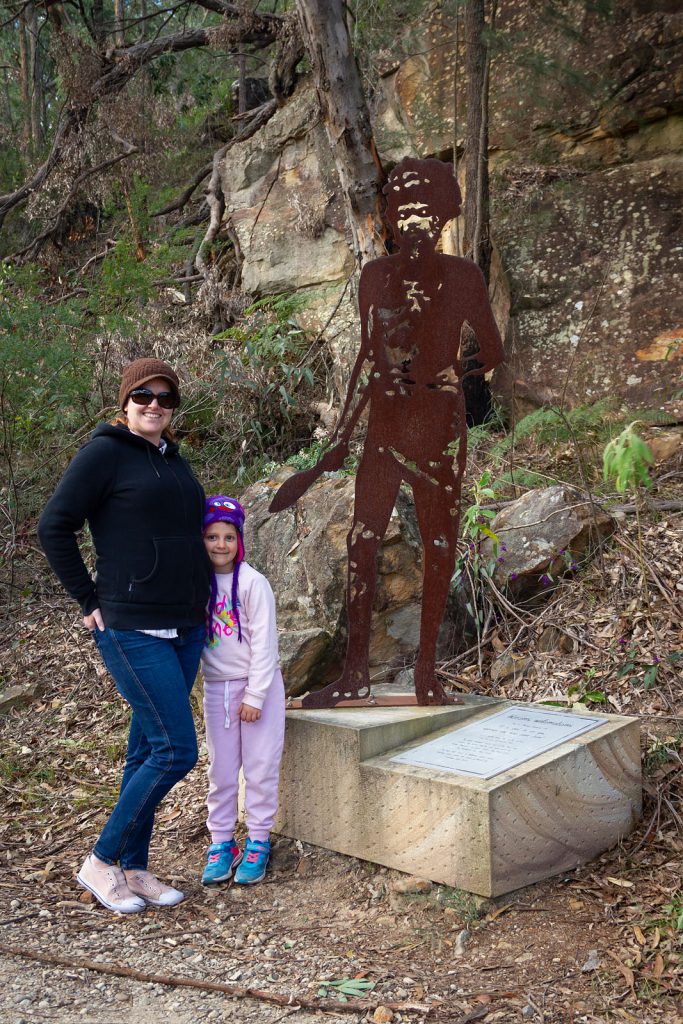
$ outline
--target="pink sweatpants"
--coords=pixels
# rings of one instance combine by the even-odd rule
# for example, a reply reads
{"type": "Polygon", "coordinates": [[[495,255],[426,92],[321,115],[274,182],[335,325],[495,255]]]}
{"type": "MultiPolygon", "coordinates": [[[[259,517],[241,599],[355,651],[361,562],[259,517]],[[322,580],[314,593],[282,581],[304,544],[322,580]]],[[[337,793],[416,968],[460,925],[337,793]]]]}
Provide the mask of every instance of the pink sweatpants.
{"type": "Polygon", "coordinates": [[[245,779],[245,802],[249,837],[256,840],[267,840],[278,808],[279,772],[284,740],[285,710],[284,686],[281,671],[277,669],[267,693],[259,721],[249,723],[241,722],[238,713],[247,683],[246,679],[204,682],[204,710],[207,744],[210,761],[208,773],[209,783],[207,824],[214,843],[228,841],[233,835],[238,809],[238,773],[242,767],[245,779]]]}

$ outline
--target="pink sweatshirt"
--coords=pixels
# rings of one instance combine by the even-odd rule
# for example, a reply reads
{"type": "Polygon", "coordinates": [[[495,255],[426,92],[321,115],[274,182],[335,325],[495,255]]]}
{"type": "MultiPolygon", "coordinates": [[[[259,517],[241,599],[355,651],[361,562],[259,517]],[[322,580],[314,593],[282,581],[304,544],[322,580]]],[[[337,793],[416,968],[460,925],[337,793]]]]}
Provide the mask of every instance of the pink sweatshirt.
{"type": "Polygon", "coordinates": [[[237,621],[232,609],[231,599],[233,574],[216,574],[218,587],[217,600],[212,622],[213,638],[211,645],[204,647],[202,655],[203,676],[207,682],[247,678],[248,682],[244,695],[244,703],[262,710],[266,694],[279,663],[274,595],[267,579],[246,562],[241,562],[239,569],[237,597],[242,634],[242,643],[238,639],[237,621]]]}

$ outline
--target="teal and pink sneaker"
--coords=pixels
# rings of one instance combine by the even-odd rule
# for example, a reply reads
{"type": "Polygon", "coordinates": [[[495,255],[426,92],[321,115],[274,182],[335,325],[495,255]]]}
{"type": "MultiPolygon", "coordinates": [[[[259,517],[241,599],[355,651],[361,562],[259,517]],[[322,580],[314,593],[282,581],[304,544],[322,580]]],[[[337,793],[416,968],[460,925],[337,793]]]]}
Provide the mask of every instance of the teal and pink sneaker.
{"type": "Polygon", "coordinates": [[[270,840],[254,840],[247,838],[244,855],[235,873],[235,883],[248,885],[258,883],[264,878],[270,855],[270,840]]]}
{"type": "Polygon", "coordinates": [[[233,871],[240,862],[242,855],[234,839],[225,842],[210,844],[207,853],[207,863],[202,876],[202,885],[210,885],[225,881],[232,877],[233,871]]]}

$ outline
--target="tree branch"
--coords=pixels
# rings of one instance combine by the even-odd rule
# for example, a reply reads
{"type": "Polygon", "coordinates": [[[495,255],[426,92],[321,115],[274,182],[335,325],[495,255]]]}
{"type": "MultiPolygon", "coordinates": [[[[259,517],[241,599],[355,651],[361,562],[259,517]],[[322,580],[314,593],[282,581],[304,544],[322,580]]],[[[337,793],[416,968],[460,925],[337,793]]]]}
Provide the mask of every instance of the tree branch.
{"type": "Polygon", "coordinates": [[[151,217],[159,217],[181,209],[185,206],[198,186],[212,172],[213,166],[213,160],[209,163],[204,165],[195,175],[185,190],[175,199],[162,208],[151,213],[151,217]]]}
{"type": "Polygon", "coordinates": [[[209,226],[195,256],[195,263],[198,270],[206,277],[210,269],[205,258],[206,250],[218,233],[225,208],[225,199],[220,180],[220,165],[229,149],[236,144],[249,138],[267,122],[278,108],[274,99],[258,108],[258,113],[243,129],[240,133],[218,150],[214,155],[212,163],[212,172],[206,197],[210,212],[209,226]]]}
{"type": "Polygon", "coordinates": [[[58,209],[49,226],[25,247],[6,258],[7,261],[20,259],[24,257],[34,257],[40,250],[45,242],[59,230],[62,218],[83,182],[94,175],[137,153],[139,149],[113,132],[112,136],[116,142],[124,147],[123,152],[96,165],[87,169],[76,178],[69,192],[58,209]]]}
{"type": "MultiPolygon", "coordinates": [[[[42,187],[60,160],[67,141],[85,122],[93,104],[105,97],[120,92],[141,68],[165,53],[179,53],[190,49],[208,46],[213,39],[213,30],[199,28],[181,32],[115,49],[107,54],[102,73],[93,84],[89,103],[67,108],[61,117],[49,156],[33,175],[21,186],[13,192],[0,196],[0,229],[11,210],[27,201],[31,193],[42,187]]],[[[235,20],[235,43],[249,43],[261,48],[271,45],[285,20],[280,14],[252,14],[247,19],[239,6],[219,0],[194,0],[201,6],[235,20]]],[[[211,171],[209,167],[197,184],[211,171]]]]}

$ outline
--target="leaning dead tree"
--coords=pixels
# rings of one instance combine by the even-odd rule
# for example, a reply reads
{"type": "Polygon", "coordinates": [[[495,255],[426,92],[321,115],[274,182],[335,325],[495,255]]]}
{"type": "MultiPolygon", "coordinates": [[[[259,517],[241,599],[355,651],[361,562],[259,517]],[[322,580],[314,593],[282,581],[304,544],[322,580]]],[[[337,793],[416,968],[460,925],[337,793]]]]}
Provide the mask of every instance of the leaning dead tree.
{"type": "Polygon", "coordinates": [[[464,0],[465,68],[467,81],[466,102],[467,114],[465,159],[464,250],[480,267],[488,284],[491,259],[491,247],[489,225],[488,112],[489,106],[490,50],[490,35],[495,28],[496,0],[491,0],[487,6],[486,0],[464,0]],[[486,13],[489,6],[489,19],[487,24],[486,13]]]}
{"type": "MultiPolygon", "coordinates": [[[[488,285],[490,274],[492,249],[489,226],[488,114],[489,110],[490,37],[495,25],[497,0],[464,0],[464,27],[467,117],[465,139],[465,156],[464,239],[463,251],[480,267],[488,285]],[[486,6],[490,8],[488,23],[486,17],[486,6]]],[[[490,393],[485,378],[480,375],[466,377],[463,386],[469,424],[484,422],[490,410],[490,393]]],[[[477,363],[470,357],[477,349],[477,342],[472,331],[467,327],[461,340],[466,370],[477,363]]]]}
{"type": "Polygon", "coordinates": [[[355,254],[360,264],[385,253],[385,242],[391,232],[384,215],[384,204],[381,192],[385,177],[374,142],[369,113],[346,22],[344,0],[296,0],[304,42],[312,66],[320,109],[342,188],[353,238],[355,254]]]}

